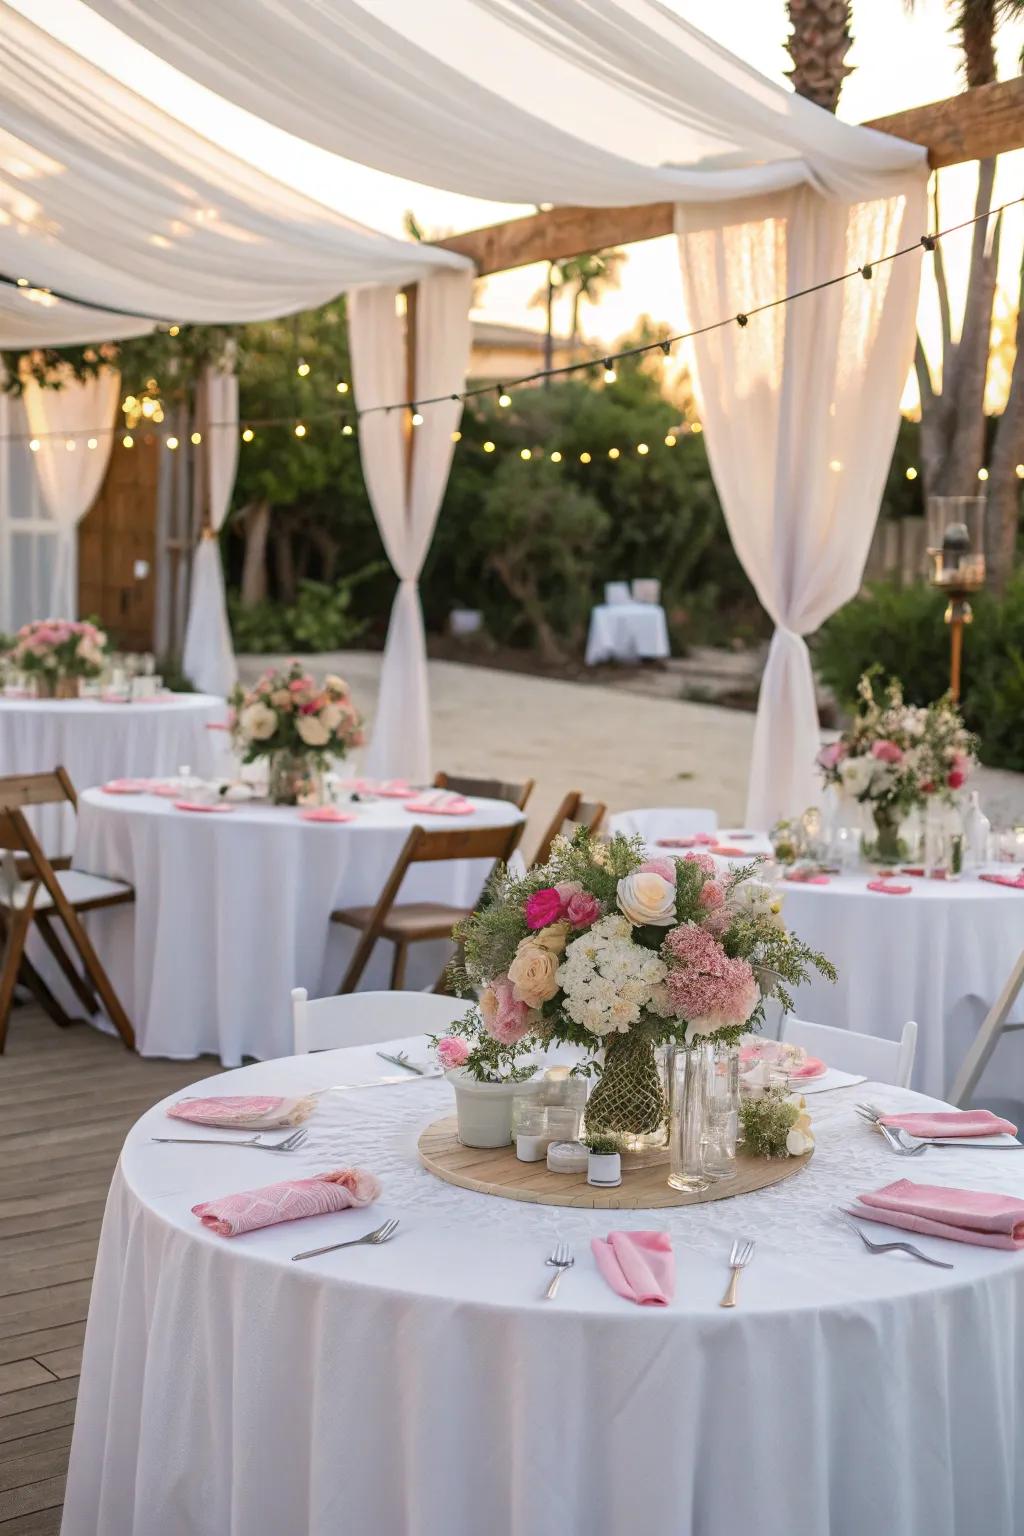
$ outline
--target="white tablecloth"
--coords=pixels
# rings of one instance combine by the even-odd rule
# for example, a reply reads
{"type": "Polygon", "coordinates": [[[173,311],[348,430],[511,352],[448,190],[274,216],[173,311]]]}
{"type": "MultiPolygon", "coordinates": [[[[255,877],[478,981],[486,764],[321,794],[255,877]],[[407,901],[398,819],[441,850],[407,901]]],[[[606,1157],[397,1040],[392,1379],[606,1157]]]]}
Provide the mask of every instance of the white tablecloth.
{"type": "MultiPolygon", "coordinates": [[[[524,818],[510,802],[477,799],[473,816],[412,816],[399,801],[385,800],[354,805],[355,821],[343,824],[309,823],[293,808],[241,804],[229,813],[192,813],[176,810],[172,800],[150,795],[116,797],[95,789],[81,798],[75,864],[83,870],[130,880],[137,894],[133,905],[94,914],[88,919],[93,940],[132,1021],[140,1054],[185,1059],[215,1052],[226,1065],[237,1065],[246,1055],[265,1059],[289,1053],[292,1041],[290,989],[301,984],[315,997],[336,992],[356,940],[355,930],[328,922],[333,908],[374,903],[415,823],[437,830],[510,825],[524,818]]],[[[491,866],[483,860],[420,865],[409,872],[399,898],[473,905],[491,866]]],[[[451,948],[439,942],[411,946],[407,985],[433,986],[451,948]]],[[[392,953],[390,944],[380,941],[360,986],[387,986],[392,953]]]]}
{"type": "MultiPolygon", "coordinates": [[[[919,1024],[914,1086],[939,1098],[946,1094],[987,1010],[998,995],[1024,945],[1024,894],[967,876],[956,882],[940,882],[893,875],[893,883],[910,884],[911,894],[896,896],[868,891],[869,872],[832,877],[827,887],[784,882],[786,923],[806,941],[825,952],[840,971],[837,985],[814,979],[795,994],[797,1013],[804,1018],[897,1040],[908,1018],[919,1024]]],[[[1002,1040],[977,1090],[977,1096],[1024,1099],[1024,1052],[1019,1034],[1002,1040]]]]}
{"type": "MultiPolygon", "coordinates": [[[[918,1245],[956,1265],[943,1271],[902,1256],[870,1257],[836,1212],[836,1204],[902,1176],[1019,1193],[1024,1162],[1015,1152],[933,1151],[907,1165],[852,1110],[861,1097],[892,1107],[923,1107],[920,1096],[871,1084],[818,1095],[811,1102],[818,1139],[814,1160],[793,1179],[751,1196],[654,1213],[569,1210],[497,1199],[442,1183],[419,1166],[414,1146],[421,1127],[453,1110],[451,1090],[442,1079],[327,1092],[310,1122],[310,1141],[287,1161],[249,1150],[153,1145],[150,1135],[191,1131],[154,1108],[129,1134],[108,1204],[92,1293],[63,1534],[67,1536],[573,1536],[654,1532],[682,1536],[866,1536],[1019,1536],[1024,1505],[1024,1255],[919,1238],[918,1245]],[[375,1208],[295,1222],[227,1241],[205,1231],[189,1211],[196,1201],[354,1162],[377,1171],[385,1188],[375,1208]],[[616,1297],[596,1274],[588,1240],[613,1228],[668,1229],[675,1243],[679,1288],[670,1307],[643,1309],[616,1297]],[[291,1265],[292,1253],[366,1232],[392,1214],[402,1221],[395,1240],[291,1265]],[[730,1243],[739,1234],[758,1243],[735,1311],[720,1310],[730,1243]],[[571,1242],[576,1260],[554,1304],[538,1299],[550,1274],[543,1262],[558,1235],[571,1242]]],[[[288,1092],[373,1081],[383,1067],[371,1047],[247,1067],[189,1091],[288,1092]]]]}
{"type": "MultiPolygon", "coordinates": [[[[153,777],[172,774],[185,763],[201,776],[213,774],[224,749],[223,733],[207,731],[206,725],[227,720],[225,700],[202,694],[180,694],[156,701],[141,701],[129,704],[91,700],[47,700],[0,698],[0,775],[49,771],[63,765],[78,792],[117,777],[153,777]]],[[[31,812],[33,827],[50,857],[71,853],[74,837],[74,813],[61,807],[41,807],[31,812]]]]}
{"type": "Polygon", "coordinates": [[[670,655],[668,631],[664,608],[658,604],[628,602],[630,603],[597,605],[591,611],[585,659],[587,666],[610,660],[635,661],[639,659],[663,659],[670,655]]]}

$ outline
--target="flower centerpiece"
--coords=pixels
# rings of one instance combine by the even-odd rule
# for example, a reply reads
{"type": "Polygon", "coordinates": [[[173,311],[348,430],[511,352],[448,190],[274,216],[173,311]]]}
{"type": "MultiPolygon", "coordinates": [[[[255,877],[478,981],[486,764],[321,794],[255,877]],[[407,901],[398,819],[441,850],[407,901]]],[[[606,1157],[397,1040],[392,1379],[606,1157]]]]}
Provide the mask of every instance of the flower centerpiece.
{"type": "Polygon", "coordinates": [[[275,804],[290,804],[317,797],[317,780],[332,759],[341,759],[363,740],[360,717],[353,706],[347,684],[339,676],[328,675],[320,685],[294,660],[283,671],[267,670],[250,691],[237,687],[232,698],[232,736],[246,763],[268,758],[270,797],[275,804]]]}
{"type": "Polygon", "coordinates": [[[819,753],[817,761],[825,781],[872,811],[877,838],[864,851],[882,863],[896,863],[906,855],[900,839],[900,821],[908,811],[935,798],[950,800],[964,786],[976,761],[977,739],[968,732],[950,694],[924,707],[905,704],[899,678],[890,677],[883,702],[875,697],[872,681],[873,670],[864,673],[859,681],[857,713],[849,730],[819,753]]]}
{"type": "Polygon", "coordinates": [[[39,697],[77,697],[81,679],[99,677],[104,668],[108,641],[106,634],[91,622],[50,618],[24,625],[17,632],[9,657],[11,666],[33,677],[39,697]]]}
{"type": "Polygon", "coordinates": [[[707,853],[648,860],[642,839],[617,835],[606,844],[579,828],[571,839],[556,838],[548,863],[520,877],[499,869],[481,909],[454,930],[462,955],[453,965],[452,977],[459,992],[480,994],[476,1015],[480,1032],[506,1048],[566,1041],[591,1053],[576,1069],[599,1077],[586,1110],[586,1133],[612,1139],[625,1151],[664,1141],[667,1103],[654,1051],[660,1043],[702,1040],[731,1043],[762,1020],[765,998],[774,996],[790,1007],[787,987],[803,981],[812,966],[834,979],[830,964],[785,930],[780,896],[757,877],[755,863],[723,876],[707,853]]]}

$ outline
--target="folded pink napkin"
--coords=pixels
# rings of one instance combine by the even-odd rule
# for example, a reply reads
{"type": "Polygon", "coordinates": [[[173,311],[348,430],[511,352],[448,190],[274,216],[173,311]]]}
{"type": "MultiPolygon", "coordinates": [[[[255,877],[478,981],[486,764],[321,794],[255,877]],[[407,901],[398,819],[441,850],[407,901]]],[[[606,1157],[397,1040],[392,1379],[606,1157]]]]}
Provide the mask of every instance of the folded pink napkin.
{"type": "Polygon", "coordinates": [[[607,1239],[594,1238],[591,1242],[592,1251],[598,1268],[604,1279],[619,1296],[642,1305],[667,1305],[675,1293],[675,1266],[672,1245],[667,1233],[654,1231],[610,1232],[607,1239]]]}
{"type": "Polygon", "coordinates": [[[830,877],[825,874],[799,870],[792,870],[785,873],[783,877],[786,881],[814,885],[822,885],[830,883],[830,877]]]}
{"type": "Polygon", "coordinates": [[[175,784],[156,781],[151,783],[149,791],[155,795],[167,798],[176,798],[182,792],[175,784]]]}
{"type": "Polygon", "coordinates": [[[342,781],[343,787],[355,793],[365,793],[387,798],[407,799],[416,797],[419,792],[411,787],[406,779],[393,779],[377,780],[369,778],[353,778],[342,781]]]}
{"type": "Polygon", "coordinates": [[[471,802],[463,796],[443,790],[436,790],[405,801],[405,810],[415,814],[467,815],[474,812],[475,808],[471,802]]]}
{"type": "Polygon", "coordinates": [[[867,889],[875,893],[897,895],[910,894],[913,887],[890,882],[884,879],[877,879],[867,882],[867,889]]]}
{"type": "Polygon", "coordinates": [[[717,836],[708,833],[700,832],[688,836],[668,837],[657,839],[657,846],[689,848],[696,846],[711,846],[717,844],[717,836]]]}
{"type": "Polygon", "coordinates": [[[228,731],[232,728],[227,722],[206,722],[204,729],[211,731],[228,731]]]}
{"type": "Polygon", "coordinates": [[[276,1095],[238,1095],[181,1099],[166,1111],[170,1117],[205,1126],[252,1130],[273,1130],[299,1125],[310,1117],[316,1102],[314,1096],[288,1097],[276,1095]]]}
{"type": "Polygon", "coordinates": [[[352,1207],[363,1207],[371,1203],[380,1195],[380,1183],[373,1174],[357,1168],[330,1171],[304,1179],[287,1180],[258,1189],[229,1195],[193,1206],[192,1211],[207,1228],[225,1237],[231,1237],[289,1220],[335,1212],[352,1207]]]}
{"type": "Polygon", "coordinates": [[[184,800],[176,800],[173,808],[185,811],[204,813],[227,813],[234,810],[234,806],[230,803],[218,802],[212,803],[196,802],[184,800]]]}
{"type": "Polygon", "coordinates": [[[1007,887],[1024,890],[1024,871],[1016,877],[994,873],[984,873],[979,876],[981,880],[1007,887]]]}
{"type": "Polygon", "coordinates": [[[1024,1247],[1024,1200],[1004,1194],[918,1184],[902,1178],[879,1190],[858,1196],[860,1204],[853,1214],[911,1231],[994,1248],[1017,1249],[1024,1247]]]}
{"type": "Polygon", "coordinates": [[[723,845],[715,843],[709,847],[709,852],[720,857],[747,857],[747,851],[743,849],[728,845],[723,845]]]}
{"type": "Polygon", "coordinates": [[[817,1078],[825,1074],[828,1069],[826,1064],[820,1059],[809,1056],[802,1065],[790,1071],[788,1075],[793,1080],[808,1080],[817,1078]]]}
{"type": "Polygon", "coordinates": [[[300,813],[301,820],[317,823],[347,823],[356,819],[353,813],[344,811],[332,806],[324,806],[305,810],[300,813]]]}
{"type": "Polygon", "coordinates": [[[104,792],[110,794],[137,794],[146,792],[149,787],[149,781],[141,779],[122,778],[109,781],[102,786],[104,792]]]}
{"type": "Polygon", "coordinates": [[[883,1124],[904,1130],[911,1135],[921,1137],[974,1137],[1007,1133],[1016,1136],[1017,1126],[985,1109],[965,1111],[961,1110],[884,1115],[880,1117],[883,1124]]]}

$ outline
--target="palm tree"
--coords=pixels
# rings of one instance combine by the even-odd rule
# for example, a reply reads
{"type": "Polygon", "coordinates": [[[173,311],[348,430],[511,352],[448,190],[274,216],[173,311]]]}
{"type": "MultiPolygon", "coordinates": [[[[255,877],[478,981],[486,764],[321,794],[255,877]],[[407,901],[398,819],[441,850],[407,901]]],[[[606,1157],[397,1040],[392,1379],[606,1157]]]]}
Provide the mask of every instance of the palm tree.
{"type": "Polygon", "coordinates": [[[787,15],[793,29],[785,45],[793,61],[793,68],[787,72],[795,92],[831,112],[836,111],[843,82],[853,69],[844,62],[853,40],[850,26],[852,18],[852,0],[787,0],[787,15]]]}
{"type": "Polygon", "coordinates": [[[550,368],[553,348],[553,322],[555,302],[559,294],[568,293],[570,300],[570,346],[574,353],[578,345],[580,310],[583,302],[596,307],[606,291],[621,285],[621,268],[627,256],[620,248],[586,253],[563,260],[549,263],[546,280],[529,301],[532,307],[545,306],[547,316],[545,354],[545,366],[550,368]]]}

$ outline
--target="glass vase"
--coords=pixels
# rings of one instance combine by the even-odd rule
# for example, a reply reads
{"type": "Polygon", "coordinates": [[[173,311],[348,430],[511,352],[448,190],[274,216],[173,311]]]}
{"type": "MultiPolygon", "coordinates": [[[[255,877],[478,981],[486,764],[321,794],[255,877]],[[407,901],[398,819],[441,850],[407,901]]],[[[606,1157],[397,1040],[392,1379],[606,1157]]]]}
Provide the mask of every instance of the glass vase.
{"type": "Polygon", "coordinates": [[[668,1182],[673,1188],[695,1194],[709,1186],[711,1179],[706,1169],[707,1129],[710,1077],[713,1061],[712,1048],[708,1042],[700,1041],[693,1044],[673,1047],[670,1057],[670,1081],[669,1136],[670,1164],[668,1182]]]}
{"type": "Polygon", "coordinates": [[[301,803],[310,804],[318,803],[320,776],[311,758],[306,754],[288,750],[281,750],[270,755],[269,762],[268,793],[272,804],[287,806],[301,803]]]}
{"type": "Polygon", "coordinates": [[[902,818],[898,807],[891,804],[875,804],[872,808],[872,817],[874,825],[874,839],[866,839],[863,848],[864,856],[873,863],[890,866],[898,864],[906,857],[907,849],[900,835],[902,818]]]}
{"type": "Polygon", "coordinates": [[[601,1077],[587,1101],[585,1121],[587,1135],[613,1141],[620,1152],[644,1152],[665,1146],[667,1138],[667,1105],[653,1042],[641,1029],[634,1029],[627,1033],[613,1035],[606,1043],[601,1077]]]}
{"type": "Polygon", "coordinates": [[[714,1045],[708,1080],[708,1094],[704,1138],[704,1171],[711,1180],[720,1181],[735,1178],[739,1117],[739,1048],[735,1045],[714,1045]]]}

